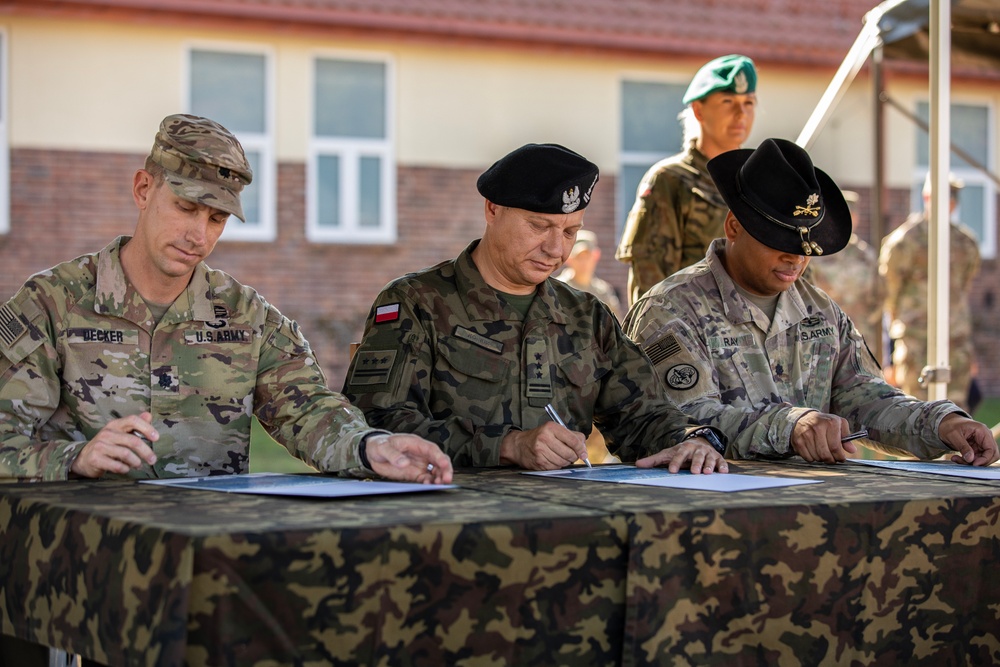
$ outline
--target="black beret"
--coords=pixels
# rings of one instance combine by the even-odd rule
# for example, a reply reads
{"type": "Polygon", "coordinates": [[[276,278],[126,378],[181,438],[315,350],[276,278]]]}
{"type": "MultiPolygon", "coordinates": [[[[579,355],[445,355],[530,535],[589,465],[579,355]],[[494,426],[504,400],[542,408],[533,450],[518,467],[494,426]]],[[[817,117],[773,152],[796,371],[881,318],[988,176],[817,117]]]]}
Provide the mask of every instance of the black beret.
{"type": "Polygon", "coordinates": [[[577,153],[558,144],[528,144],[515,150],[496,162],[480,176],[477,182],[478,191],[488,200],[499,205],[547,214],[565,214],[584,209],[589,204],[593,188],[599,177],[599,170],[596,165],[577,153]]]}

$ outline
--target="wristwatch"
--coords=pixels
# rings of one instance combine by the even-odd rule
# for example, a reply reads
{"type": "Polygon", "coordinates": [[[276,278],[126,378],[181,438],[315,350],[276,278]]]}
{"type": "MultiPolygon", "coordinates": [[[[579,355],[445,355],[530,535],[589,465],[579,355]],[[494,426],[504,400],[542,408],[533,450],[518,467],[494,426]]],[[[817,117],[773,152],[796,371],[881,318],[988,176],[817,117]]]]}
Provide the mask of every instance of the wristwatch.
{"type": "Polygon", "coordinates": [[[703,426],[695,429],[686,435],[684,441],[700,437],[706,439],[719,454],[725,456],[726,445],[719,436],[718,432],[712,427],[703,426]]]}

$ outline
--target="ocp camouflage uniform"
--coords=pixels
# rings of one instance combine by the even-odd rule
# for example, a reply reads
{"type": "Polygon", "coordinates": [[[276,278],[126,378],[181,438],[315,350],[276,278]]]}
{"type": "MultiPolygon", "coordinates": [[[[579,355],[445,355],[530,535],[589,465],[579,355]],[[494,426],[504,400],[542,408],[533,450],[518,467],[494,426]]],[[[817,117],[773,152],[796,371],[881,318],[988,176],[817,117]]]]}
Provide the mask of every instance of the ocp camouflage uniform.
{"type": "Polygon", "coordinates": [[[226,274],[199,263],[188,286],[156,325],[146,304],[123,275],[119,251],[129,237],[120,237],[97,254],[86,255],[33,276],[0,310],[0,476],[64,481],[82,448],[113,418],[150,411],[160,438],[151,445],[158,462],[128,472],[130,478],[189,476],[247,472],[252,414],[256,414],[266,429],[295,455],[323,471],[359,466],[356,449],[363,435],[372,432],[360,412],[326,386],[324,375],[296,324],[286,318],[249,287],[242,286],[226,274]]]}
{"type": "Polygon", "coordinates": [[[878,259],[874,249],[856,234],[852,234],[847,246],[837,253],[812,258],[808,266],[810,270],[809,280],[826,292],[848,316],[864,337],[869,347],[874,346],[882,336],[882,283],[878,269],[878,259]]]}
{"type": "MultiPolygon", "coordinates": [[[[889,335],[895,341],[892,358],[896,382],[904,392],[919,398],[926,398],[928,389],[917,381],[928,360],[927,332],[928,320],[928,262],[929,228],[926,212],[912,215],[884,239],[879,260],[879,268],[885,282],[885,307],[890,319],[889,335]]],[[[965,407],[971,380],[971,370],[973,353],[971,309],[968,300],[968,291],[981,263],[978,244],[972,232],[963,225],[953,222],[949,224],[950,262],[949,305],[949,364],[951,368],[951,379],[947,387],[948,399],[965,407]]]]}
{"type": "Polygon", "coordinates": [[[884,382],[876,363],[844,313],[828,296],[801,279],[780,294],[772,323],[740,294],[719,259],[724,242],[714,241],[705,260],[660,283],[629,311],[624,328],[654,362],[669,397],[686,412],[705,424],[717,427],[730,439],[728,455],[738,458],[782,458],[795,455],[789,442],[795,422],[814,409],[846,418],[854,430],[867,426],[874,445],[886,453],[933,457],[949,451],[936,435],[943,416],[961,409],[946,400],[923,404],[884,382]]]}
{"type": "Polygon", "coordinates": [[[621,241],[616,252],[616,259],[630,265],[628,283],[630,304],[635,303],[646,291],[674,272],[703,260],[711,241],[724,235],[723,226],[728,209],[707,169],[707,157],[696,148],[692,139],[685,151],[654,164],[644,176],[637,190],[637,197],[627,219],[621,241]]]}
{"type": "Polygon", "coordinates": [[[589,435],[594,422],[623,460],[632,460],[674,445],[697,426],[663,397],[649,362],[634,344],[625,338],[613,314],[595,296],[579,292],[552,278],[539,285],[525,319],[483,280],[470,255],[480,241],[475,241],[455,259],[393,281],[378,295],[367,322],[363,341],[348,371],[344,392],[363,411],[372,426],[416,434],[441,445],[457,466],[498,466],[501,440],[512,430],[531,430],[549,420],[543,408],[550,402],[570,428],[589,435]]]}

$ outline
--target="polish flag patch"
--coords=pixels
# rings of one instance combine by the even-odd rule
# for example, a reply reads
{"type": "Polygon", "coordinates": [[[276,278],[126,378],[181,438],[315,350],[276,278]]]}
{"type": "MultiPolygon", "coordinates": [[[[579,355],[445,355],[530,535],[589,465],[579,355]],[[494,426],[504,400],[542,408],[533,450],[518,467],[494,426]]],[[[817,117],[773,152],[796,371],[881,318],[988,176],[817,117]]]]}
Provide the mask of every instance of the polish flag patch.
{"type": "Polygon", "coordinates": [[[400,303],[394,303],[377,307],[375,314],[375,323],[384,323],[398,320],[399,317],[400,303]]]}

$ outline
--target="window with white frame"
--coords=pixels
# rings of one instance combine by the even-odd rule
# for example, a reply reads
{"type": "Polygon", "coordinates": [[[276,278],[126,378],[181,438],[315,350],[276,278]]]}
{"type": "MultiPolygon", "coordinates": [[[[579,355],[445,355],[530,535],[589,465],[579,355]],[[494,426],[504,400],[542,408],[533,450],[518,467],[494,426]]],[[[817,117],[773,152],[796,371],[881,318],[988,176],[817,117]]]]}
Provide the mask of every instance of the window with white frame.
{"type": "Polygon", "coordinates": [[[244,224],[234,217],[227,225],[221,239],[233,241],[273,241],[276,237],[276,168],[274,154],[271,72],[271,58],[264,52],[213,47],[192,47],[189,52],[189,110],[193,114],[214,120],[230,130],[240,140],[253,173],[253,181],[241,192],[241,201],[246,219],[244,224]]]}
{"type": "Polygon", "coordinates": [[[395,163],[392,136],[392,68],[389,60],[334,56],[321,56],[314,59],[313,84],[313,131],[310,140],[307,180],[307,239],[318,242],[359,243],[393,243],[396,239],[395,163]]]}
{"type": "Polygon", "coordinates": [[[684,109],[682,99],[687,85],[645,81],[623,80],[621,86],[621,152],[617,199],[616,238],[620,238],[629,211],[633,205],[639,183],[647,170],[659,160],[679,152],[682,147],[682,127],[677,115],[684,109]]]}
{"type": "Polygon", "coordinates": [[[7,34],[0,29],[0,234],[7,234],[10,230],[10,190],[8,116],[7,51],[7,34]]]}
{"type": "MultiPolygon", "coordinates": [[[[957,216],[960,221],[972,230],[979,242],[981,255],[985,259],[996,258],[996,186],[991,178],[981,170],[952,151],[949,156],[951,172],[963,181],[965,186],[959,193],[957,216]]],[[[983,104],[964,104],[952,103],[951,108],[951,143],[977,162],[992,171],[993,122],[991,106],[983,104]]],[[[929,143],[927,132],[917,127],[917,161],[911,193],[911,210],[918,211],[923,209],[922,190],[929,168],[929,143]]],[[[917,103],[917,116],[926,123],[929,117],[929,104],[922,101],[917,103]]]]}

